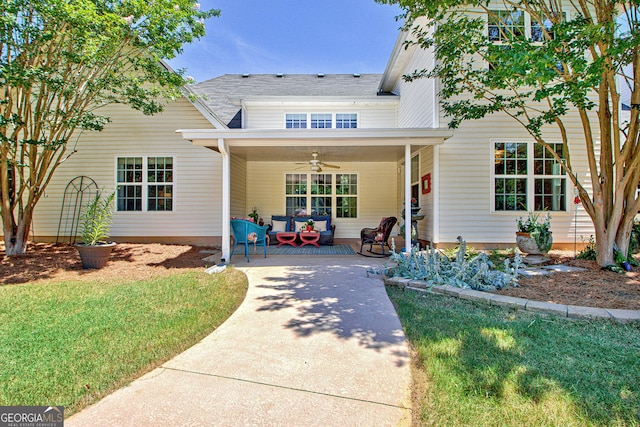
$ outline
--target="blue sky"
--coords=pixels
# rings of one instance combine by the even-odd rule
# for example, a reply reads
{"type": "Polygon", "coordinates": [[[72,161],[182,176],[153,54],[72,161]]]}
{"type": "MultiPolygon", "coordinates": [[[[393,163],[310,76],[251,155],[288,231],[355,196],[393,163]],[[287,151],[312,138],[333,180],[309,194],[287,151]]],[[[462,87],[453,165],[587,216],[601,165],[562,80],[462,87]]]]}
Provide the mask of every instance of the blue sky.
{"type": "Polygon", "coordinates": [[[206,21],[207,36],[185,47],[184,53],[168,62],[175,69],[186,68],[186,74],[202,81],[229,73],[382,73],[397,37],[400,24],[394,17],[401,12],[397,7],[375,3],[374,0],[215,0],[201,0],[202,9],[219,8],[222,16],[206,21]]]}

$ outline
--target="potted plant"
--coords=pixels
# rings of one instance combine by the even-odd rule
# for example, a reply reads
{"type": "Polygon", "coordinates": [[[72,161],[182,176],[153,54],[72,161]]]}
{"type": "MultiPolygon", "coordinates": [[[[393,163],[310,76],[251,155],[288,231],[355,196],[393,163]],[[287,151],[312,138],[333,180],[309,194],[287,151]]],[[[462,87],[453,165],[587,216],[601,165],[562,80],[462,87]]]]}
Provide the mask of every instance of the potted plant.
{"type": "Polygon", "coordinates": [[[251,213],[248,214],[248,217],[252,219],[254,223],[258,224],[259,218],[259,216],[257,212],[257,208],[254,206],[251,213]]]}
{"type": "Polygon", "coordinates": [[[315,223],[314,223],[313,219],[309,219],[304,223],[303,228],[304,229],[308,232],[314,231],[314,227],[315,223]]]}
{"type": "Polygon", "coordinates": [[[83,269],[98,269],[105,266],[115,245],[113,242],[107,244],[106,240],[109,236],[114,210],[114,205],[115,191],[103,199],[99,191],[94,198],[85,206],[80,218],[81,222],[81,231],[82,243],[77,243],[75,246],[80,256],[82,263],[83,269]]]}
{"type": "Polygon", "coordinates": [[[516,240],[517,245],[521,252],[528,254],[546,254],[550,249],[552,245],[552,233],[550,230],[550,221],[551,217],[548,213],[542,220],[539,214],[529,213],[526,221],[521,217],[516,220],[517,225],[516,240]]]}

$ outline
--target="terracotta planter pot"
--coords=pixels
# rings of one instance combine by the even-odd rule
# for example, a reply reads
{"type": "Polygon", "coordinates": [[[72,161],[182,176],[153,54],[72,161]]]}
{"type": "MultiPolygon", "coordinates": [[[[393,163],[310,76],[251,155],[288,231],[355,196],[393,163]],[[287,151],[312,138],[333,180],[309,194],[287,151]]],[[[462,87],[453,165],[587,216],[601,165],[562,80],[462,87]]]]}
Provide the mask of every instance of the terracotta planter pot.
{"type": "Polygon", "coordinates": [[[98,245],[94,245],[76,244],[75,246],[81,258],[83,269],[99,269],[104,267],[108,262],[111,253],[116,244],[112,242],[98,245]]]}
{"type": "MultiPolygon", "coordinates": [[[[516,243],[520,251],[527,254],[538,255],[545,255],[548,251],[544,251],[539,248],[535,238],[531,237],[530,233],[526,232],[516,232],[516,243]]],[[[550,238],[552,242],[552,235],[550,238]]]]}

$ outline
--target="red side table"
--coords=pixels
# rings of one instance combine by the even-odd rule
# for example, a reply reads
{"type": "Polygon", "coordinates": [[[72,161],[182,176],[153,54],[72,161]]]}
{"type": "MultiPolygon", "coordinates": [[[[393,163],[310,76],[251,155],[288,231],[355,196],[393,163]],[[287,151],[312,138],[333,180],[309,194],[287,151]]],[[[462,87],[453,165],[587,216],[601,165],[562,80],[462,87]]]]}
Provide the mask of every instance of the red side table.
{"type": "Polygon", "coordinates": [[[300,232],[300,236],[301,242],[300,247],[307,245],[313,245],[319,248],[318,242],[320,237],[320,233],[314,231],[310,232],[302,231],[300,232]]]}
{"type": "Polygon", "coordinates": [[[288,244],[294,247],[298,247],[297,246],[295,242],[297,235],[297,233],[293,232],[277,232],[276,234],[276,238],[279,243],[278,243],[277,247],[280,247],[282,245],[288,244]]]}

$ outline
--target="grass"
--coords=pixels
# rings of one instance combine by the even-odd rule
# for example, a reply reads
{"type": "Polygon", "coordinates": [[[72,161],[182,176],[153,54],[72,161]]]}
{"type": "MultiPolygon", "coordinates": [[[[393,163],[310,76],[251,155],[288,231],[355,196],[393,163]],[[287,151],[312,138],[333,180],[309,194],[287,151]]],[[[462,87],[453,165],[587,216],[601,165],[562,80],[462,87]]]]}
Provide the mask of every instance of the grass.
{"type": "Polygon", "coordinates": [[[623,325],[602,321],[572,321],[550,317],[546,318],[496,307],[491,307],[441,296],[389,288],[388,293],[396,307],[408,339],[415,351],[414,400],[418,425],[503,426],[640,426],[640,327],[636,325],[623,325]]]}
{"type": "Polygon", "coordinates": [[[65,415],[70,415],[124,385],[198,342],[228,318],[244,299],[247,287],[246,277],[237,270],[229,269],[222,274],[210,275],[200,272],[181,273],[142,281],[74,282],[5,286],[0,288],[0,405],[65,405],[65,415]]]}

